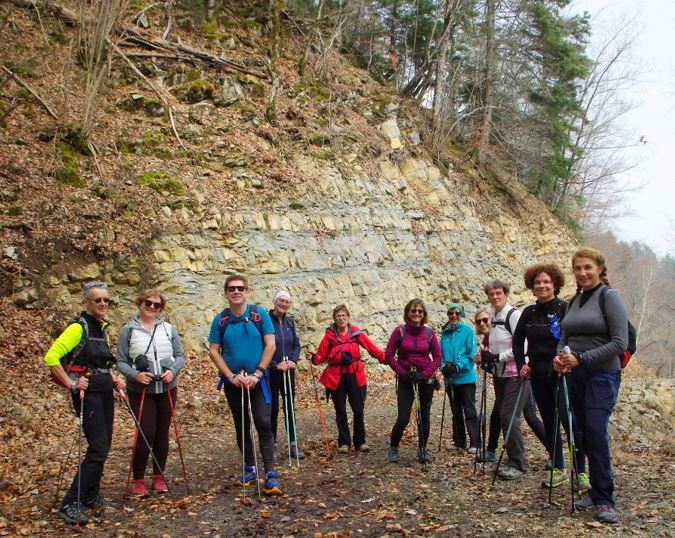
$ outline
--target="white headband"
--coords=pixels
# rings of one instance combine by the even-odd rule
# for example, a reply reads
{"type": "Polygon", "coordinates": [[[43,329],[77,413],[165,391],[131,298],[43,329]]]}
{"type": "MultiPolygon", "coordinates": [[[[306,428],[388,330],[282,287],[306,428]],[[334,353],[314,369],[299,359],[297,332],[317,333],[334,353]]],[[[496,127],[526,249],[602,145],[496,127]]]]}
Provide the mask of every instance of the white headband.
{"type": "Polygon", "coordinates": [[[289,292],[284,290],[279,290],[281,291],[277,291],[275,295],[274,294],[273,304],[277,302],[278,299],[283,298],[288,299],[286,300],[291,301],[291,297],[289,292]]]}

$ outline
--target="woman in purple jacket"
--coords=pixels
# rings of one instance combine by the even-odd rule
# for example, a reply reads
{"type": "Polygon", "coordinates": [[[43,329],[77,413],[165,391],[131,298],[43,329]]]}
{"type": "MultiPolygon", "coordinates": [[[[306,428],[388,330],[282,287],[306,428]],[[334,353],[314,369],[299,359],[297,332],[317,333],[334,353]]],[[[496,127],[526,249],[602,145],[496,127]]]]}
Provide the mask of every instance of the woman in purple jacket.
{"type": "Polygon", "coordinates": [[[390,463],[398,463],[398,447],[404,431],[409,421],[414,398],[414,390],[416,385],[419,395],[421,411],[420,416],[421,421],[418,431],[419,444],[417,453],[419,462],[425,464],[430,462],[426,447],[430,431],[430,413],[434,389],[434,373],[438,368],[442,359],[441,349],[436,335],[430,327],[425,326],[427,319],[427,313],[424,303],[421,299],[413,299],[407,303],[404,309],[404,324],[395,328],[389,339],[385,354],[385,361],[394,371],[398,377],[397,390],[397,398],[398,416],[392,430],[388,459],[390,463]]]}

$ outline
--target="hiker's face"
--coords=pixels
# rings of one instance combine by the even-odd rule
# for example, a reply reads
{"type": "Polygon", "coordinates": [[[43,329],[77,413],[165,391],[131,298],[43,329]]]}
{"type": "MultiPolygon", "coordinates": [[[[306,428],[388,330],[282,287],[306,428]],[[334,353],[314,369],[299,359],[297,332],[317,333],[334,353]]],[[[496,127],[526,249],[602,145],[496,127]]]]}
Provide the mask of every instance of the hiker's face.
{"type": "Polygon", "coordinates": [[[459,310],[453,309],[447,313],[449,322],[452,326],[456,326],[459,322],[461,317],[461,314],[459,310]]]}
{"type": "Polygon", "coordinates": [[[280,298],[276,300],[274,304],[274,308],[275,314],[284,316],[288,312],[292,302],[284,297],[280,297],[280,298]]]}
{"type": "Polygon", "coordinates": [[[597,286],[600,282],[600,276],[602,269],[592,258],[580,257],[573,260],[573,271],[577,284],[585,291],[590,290],[597,286]]]}
{"type": "Polygon", "coordinates": [[[230,305],[230,306],[247,304],[246,303],[248,292],[248,288],[245,283],[241,280],[232,280],[228,285],[225,291],[225,295],[230,305]]]}
{"type": "Polygon", "coordinates": [[[108,312],[109,304],[109,300],[107,290],[100,288],[92,288],[89,292],[89,296],[84,301],[87,312],[97,319],[103,319],[108,312]]]}
{"type": "Polygon", "coordinates": [[[503,288],[493,288],[488,291],[488,298],[490,303],[494,309],[498,313],[503,309],[506,304],[508,296],[505,292],[503,288]]]}
{"type": "Polygon", "coordinates": [[[343,329],[347,328],[349,321],[349,317],[346,312],[342,311],[340,311],[336,313],[334,317],[334,321],[338,329],[343,329]]]}
{"type": "Polygon", "coordinates": [[[489,334],[490,330],[490,318],[486,312],[481,312],[475,319],[475,325],[477,333],[484,336],[489,334]]]}
{"type": "Polygon", "coordinates": [[[148,319],[149,318],[153,319],[159,316],[162,311],[163,307],[162,299],[158,296],[149,296],[142,301],[139,306],[141,317],[148,319]]]}
{"type": "Polygon", "coordinates": [[[533,293],[540,303],[548,302],[554,298],[554,284],[550,275],[545,272],[541,272],[534,278],[533,293]]]}

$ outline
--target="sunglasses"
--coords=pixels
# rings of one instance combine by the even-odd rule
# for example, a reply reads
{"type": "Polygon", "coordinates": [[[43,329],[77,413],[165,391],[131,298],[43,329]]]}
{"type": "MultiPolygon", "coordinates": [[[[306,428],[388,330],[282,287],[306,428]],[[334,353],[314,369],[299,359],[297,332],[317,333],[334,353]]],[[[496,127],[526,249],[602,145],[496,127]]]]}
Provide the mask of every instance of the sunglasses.
{"type": "Polygon", "coordinates": [[[234,292],[236,291],[243,292],[247,289],[246,286],[240,285],[238,286],[228,286],[227,289],[228,292],[234,292]]]}
{"type": "Polygon", "coordinates": [[[460,312],[453,310],[452,311],[448,311],[447,315],[450,317],[458,317],[461,315],[460,312]]]}
{"type": "Polygon", "coordinates": [[[146,308],[148,308],[161,309],[163,305],[162,304],[161,302],[156,302],[148,300],[144,300],[144,304],[146,308]]]}
{"type": "Polygon", "coordinates": [[[105,304],[109,304],[110,300],[108,297],[98,297],[100,298],[92,299],[86,299],[93,302],[97,304],[101,304],[101,303],[105,304]]]}
{"type": "Polygon", "coordinates": [[[412,309],[408,312],[411,314],[423,314],[426,312],[422,309],[412,309]]]}
{"type": "Polygon", "coordinates": [[[475,323],[480,325],[489,323],[489,318],[481,318],[475,320],[475,323]]]}

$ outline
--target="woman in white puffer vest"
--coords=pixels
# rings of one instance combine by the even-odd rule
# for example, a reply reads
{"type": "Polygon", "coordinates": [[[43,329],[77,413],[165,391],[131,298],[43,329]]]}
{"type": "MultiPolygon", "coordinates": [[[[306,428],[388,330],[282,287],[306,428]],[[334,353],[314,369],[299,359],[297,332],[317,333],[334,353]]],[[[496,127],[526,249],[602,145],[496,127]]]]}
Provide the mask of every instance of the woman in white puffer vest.
{"type": "MultiPolygon", "coordinates": [[[[126,377],[129,401],[135,415],[139,417],[142,430],[153,449],[157,463],[153,461],[153,474],[152,489],[157,493],[166,493],[168,489],[162,476],[169,451],[169,431],[172,417],[171,406],[176,404],[178,376],[184,365],[184,353],[176,329],[159,317],[167,303],[158,289],[147,289],[142,291],[136,301],[140,312],[125,325],[119,335],[116,354],[118,370],[126,377]]],[[[131,494],[140,497],[147,497],[149,493],[144,481],[144,477],[150,451],[144,441],[138,440],[135,445],[133,459],[134,486],[131,494]]]]}

